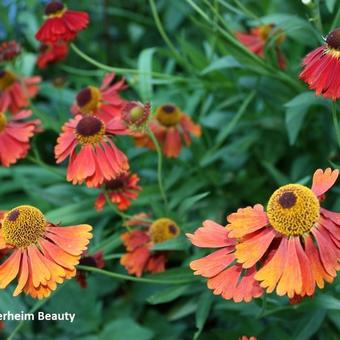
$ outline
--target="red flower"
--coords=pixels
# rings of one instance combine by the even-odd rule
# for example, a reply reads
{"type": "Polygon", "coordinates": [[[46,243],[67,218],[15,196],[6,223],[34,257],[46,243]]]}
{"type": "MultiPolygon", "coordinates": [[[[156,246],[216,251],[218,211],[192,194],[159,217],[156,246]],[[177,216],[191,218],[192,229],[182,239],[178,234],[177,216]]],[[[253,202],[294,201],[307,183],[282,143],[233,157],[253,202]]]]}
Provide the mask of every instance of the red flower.
{"type": "MultiPolygon", "coordinates": [[[[266,45],[268,41],[275,33],[274,31],[275,29],[274,25],[269,24],[250,29],[250,33],[236,32],[236,36],[239,41],[255,54],[263,58],[264,58],[264,52],[266,45]]],[[[276,30],[277,37],[275,40],[275,48],[277,56],[277,62],[281,69],[286,69],[286,63],[285,58],[281,51],[279,47],[283,42],[285,38],[284,34],[283,34],[282,30],[276,30]]]]}
{"type": "Polygon", "coordinates": [[[37,64],[40,69],[45,69],[48,64],[52,63],[56,63],[65,59],[68,54],[69,49],[67,43],[66,43],[62,41],[59,41],[55,43],[50,43],[42,44],[40,48],[40,53],[38,57],[37,64]]]}
{"type": "Polygon", "coordinates": [[[129,101],[131,102],[127,102],[122,111],[122,118],[130,129],[133,131],[134,130],[139,130],[144,128],[147,122],[150,115],[150,110],[151,108],[150,103],[142,104],[141,102],[135,101],[129,101]]]}
{"type": "Polygon", "coordinates": [[[178,236],[180,232],[180,230],[176,223],[170,219],[166,218],[160,218],[149,225],[148,230],[136,230],[122,234],[122,239],[127,251],[128,252],[121,257],[120,263],[125,267],[129,274],[133,274],[139,277],[145,272],[157,273],[165,271],[165,266],[167,259],[167,254],[164,252],[152,252],[151,248],[154,244],[166,241],[174,238],[178,236]]]}
{"type": "Polygon", "coordinates": [[[262,288],[271,294],[275,289],[278,296],[288,295],[292,302],[297,302],[301,298],[314,295],[316,287],[323,288],[326,282],[332,282],[340,268],[340,214],[323,209],[320,205],[325,193],[333,186],[340,172],[329,168],[324,171],[318,169],[314,174],[311,189],[299,184],[291,184],[285,185],[276,190],[270,198],[265,212],[261,204],[241,209],[227,217],[229,223],[225,228],[212,221],[206,221],[203,228],[199,228],[193,235],[187,234],[192,243],[198,247],[221,248],[221,249],[201,259],[194,261],[190,264],[196,275],[201,275],[208,278],[208,287],[227,299],[232,298],[236,301],[249,301],[254,297],[258,297],[263,293],[262,288]],[[240,273],[244,274],[239,281],[240,273]]]}
{"type": "MultiPolygon", "coordinates": [[[[168,157],[178,157],[181,151],[182,145],[182,139],[188,147],[191,143],[190,133],[198,137],[201,135],[201,129],[199,125],[193,123],[190,117],[184,113],[177,107],[171,104],[167,104],[159,107],[156,111],[157,113],[154,119],[150,121],[149,126],[160,144],[162,148],[164,155],[168,157]]],[[[148,135],[144,133],[135,136],[136,145],[140,147],[147,147],[154,149],[155,147],[152,141],[148,135]]]]}
{"type": "Polygon", "coordinates": [[[10,41],[6,41],[0,44],[0,62],[9,61],[15,58],[21,51],[21,46],[14,40],[10,41]]]}
{"type": "Polygon", "coordinates": [[[71,108],[71,112],[74,114],[91,115],[95,115],[106,122],[115,117],[121,116],[122,110],[125,106],[127,102],[122,98],[120,96],[119,92],[127,87],[124,78],[114,84],[115,73],[111,73],[106,75],[100,88],[89,86],[83,89],[77,94],[76,101],[71,108]]]}
{"type": "Polygon", "coordinates": [[[40,123],[40,120],[22,121],[26,118],[31,116],[32,112],[27,110],[28,111],[22,111],[13,116],[8,119],[4,113],[0,113],[0,162],[3,166],[8,167],[12,164],[16,163],[18,159],[24,158],[27,154],[30,147],[29,140],[34,134],[34,133],[39,131],[38,127],[40,123]]]}
{"type": "MultiPolygon", "coordinates": [[[[115,179],[110,181],[104,181],[103,188],[107,194],[110,199],[112,203],[116,204],[119,210],[126,210],[130,205],[132,200],[138,199],[138,192],[142,189],[136,184],[139,182],[139,178],[137,174],[132,174],[128,172],[127,173],[123,173],[115,179]]],[[[100,193],[97,198],[95,202],[95,208],[99,211],[101,211],[105,205],[106,199],[104,193],[100,193]]]]}
{"type": "MultiPolygon", "coordinates": [[[[89,256],[90,255],[83,254],[80,260],[79,264],[81,265],[99,268],[101,269],[105,267],[104,257],[102,252],[98,252],[93,255],[89,256]]],[[[80,269],[80,270],[77,271],[76,275],[76,279],[79,284],[82,288],[87,288],[87,272],[80,269]]]]}
{"type": "Polygon", "coordinates": [[[14,114],[20,110],[29,106],[29,99],[33,98],[37,93],[39,89],[37,85],[40,83],[41,79],[39,76],[19,78],[19,77],[10,71],[4,70],[0,72],[0,108],[6,107],[14,114]]]}
{"type": "Polygon", "coordinates": [[[102,184],[105,180],[112,180],[117,178],[121,174],[127,171],[129,168],[128,160],[124,153],[117,148],[110,138],[111,135],[121,135],[128,134],[125,125],[120,119],[116,118],[106,123],[94,116],[85,116],[78,115],[63,125],[62,132],[57,141],[55,152],[57,163],[60,163],[70,156],[67,172],[67,180],[75,184],[80,184],[85,181],[88,187],[97,187],[102,184]]]}
{"type": "Polygon", "coordinates": [[[60,40],[65,41],[69,41],[74,40],[78,32],[84,29],[88,25],[89,21],[89,17],[86,12],[72,11],[67,9],[62,2],[58,1],[52,1],[46,5],[45,10],[46,19],[36,34],[36,39],[44,43],[54,43],[60,40]]]}
{"type": "Polygon", "coordinates": [[[304,80],[308,84],[310,89],[315,90],[317,95],[320,95],[326,98],[330,98],[333,100],[340,98],[340,49],[340,28],[337,28],[327,35],[326,39],[326,43],[311,52],[304,58],[303,63],[304,70],[300,74],[300,79],[304,80]]]}

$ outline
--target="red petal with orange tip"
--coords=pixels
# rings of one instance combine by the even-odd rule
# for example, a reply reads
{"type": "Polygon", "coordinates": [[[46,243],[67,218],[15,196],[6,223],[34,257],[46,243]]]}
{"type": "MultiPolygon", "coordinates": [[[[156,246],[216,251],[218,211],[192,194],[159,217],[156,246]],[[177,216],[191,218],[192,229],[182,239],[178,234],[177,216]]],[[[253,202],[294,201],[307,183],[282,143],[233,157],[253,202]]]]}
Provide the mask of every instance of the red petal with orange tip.
{"type": "Polygon", "coordinates": [[[332,168],[328,168],[324,171],[320,169],[316,170],[316,171],[313,176],[313,181],[311,190],[315,193],[315,195],[319,197],[320,196],[326,192],[333,186],[336,181],[339,174],[339,169],[333,170],[330,169],[332,168]]]}
{"type": "Polygon", "coordinates": [[[204,277],[209,278],[214,277],[226,268],[235,260],[235,256],[231,253],[232,249],[227,248],[223,248],[212,253],[200,259],[195,260],[190,263],[190,268],[194,271],[194,275],[200,275],[204,277]]]}
{"type": "Polygon", "coordinates": [[[120,260],[120,263],[125,267],[129,274],[135,274],[139,278],[142,274],[144,270],[151,255],[150,250],[146,247],[140,247],[131,252],[127,253],[122,256],[120,260]]]}
{"type": "Polygon", "coordinates": [[[211,220],[207,220],[203,222],[203,227],[198,228],[193,234],[187,233],[186,235],[189,239],[193,245],[200,247],[211,248],[227,247],[235,244],[236,240],[228,237],[228,232],[226,228],[211,220]]]}
{"type": "Polygon", "coordinates": [[[139,230],[135,230],[133,231],[124,233],[120,236],[128,252],[129,251],[134,251],[135,249],[144,245],[151,240],[148,234],[144,231],[139,230]]]}
{"type": "Polygon", "coordinates": [[[269,224],[268,219],[266,213],[265,213],[262,205],[258,204],[253,207],[249,207],[243,208],[238,209],[236,213],[233,213],[228,216],[227,220],[230,224],[227,225],[227,229],[229,230],[229,237],[235,237],[237,238],[242,237],[255,231],[260,229],[269,224]]]}

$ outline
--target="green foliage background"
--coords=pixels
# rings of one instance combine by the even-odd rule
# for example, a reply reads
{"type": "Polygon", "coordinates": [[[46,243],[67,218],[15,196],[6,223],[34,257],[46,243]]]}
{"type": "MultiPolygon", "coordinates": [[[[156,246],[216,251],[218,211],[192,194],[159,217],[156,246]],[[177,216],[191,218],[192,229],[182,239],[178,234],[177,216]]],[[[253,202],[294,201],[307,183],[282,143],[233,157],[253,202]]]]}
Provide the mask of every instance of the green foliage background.
{"type": "MultiPolygon", "coordinates": [[[[340,5],[336,0],[313,1],[311,6],[303,5],[301,1],[258,0],[128,0],[103,0],[99,1],[65,1],[71,9],[89,11],[91,19],[91,25],[80,34],[75,43],[78,48],[96,61],[114,67],[118,75],[126,77],[130,88],[123,94],[125,98],[151,102],[153,107],[166,102],[174,102],[203,126],[203,137],[195,140],[191,148],[185,148],[178,159],[164,161],[164,181],[170,204],[170,216],[181,226],[182,235],[178,241],[162,245],[163,249],[173,249],[168,272],[148,278],[169,281],[175,284],[133,282],[97,274],[90,274],[88,289],[82,290],[74,280],[64,284],[47,300],[39,303],[26,296],[11,297],[12,288],[0,291],[0,311],[27,311],[34,307],[49,312],[76,312],[76,321],[72,324],[61,322],[27,322],[18,326],[18,322],[5,322],[4,337],[8,336],[17,328],[14,339],[112,339],[116,340],[139,339],[238,339],[240,335],[256,336],[260,339],[338,339],[340,332],[340,284],[338,280],[299,305],[289,305],[288,300],[271,295],[248,304],[231,302],[212,295],[202,280],[195,278],[187,264],[204,253],[189,246],[183,234],[194,230],[207,218],[225,224],[225,216],[240,207],[266,202],[274,189],[289,182],[309,183],[314,170],[339,164],[339,153],[334,134],[329,101],[314,96],[298,78],[301,61],[305,54],[321,44],[323,35],[340,23],[340,5]],[[233,36],[233,32],[272,22],[285,31],[286,39],[282,47],[289,68],[283,72],[277,67],[273,53],[273,38],[267,45],[265,61],[251,54],[233,36]]],[[[0,167],[0,209],[5,210],[24,203],[39,207],[51,221],[65,225],[85,222],[94,225],[94,236],[89,253],[102,249],[106,257],[106,270],[116,273],[125,273],[118,259],[123,250],[119,236],[124,231],[121,218],[108,207],[100,214],[92,207],[97,191],[65,182],[65,168],[54,166],[53,148],[61,126],[70,116],[69,109],[78,90],[89,84],[98,85],[106,71],[71,51],[66,61],[40,72],[43,78],[40,94],[34,101],[33,113],[44,122],[45,131],[34,138],[29,160],[25,160],[8,169],[0,167]],[[56,78],[65,80],[62,87],[55,86],[56,78]]],[[[16,63],[17,71],[26,75],[39,73],[35,67],[38,44],[34,37],[43,15],[43,2],[36,0],[2,0],[0,13],[2,39],[18,39],[25,51],[16,63]]],[[[161,218],[165,213],[157,185],[157,153],[135,148],[129,138],[120,138],[119,145],[128,154],[132,169],[141,176],[143,189],[138,200],[133,203],[129,213],[146,212],[161,218]]],[[[339,186],[335,186],[326,203],[335,211],[340,211],[339,186]]]]}

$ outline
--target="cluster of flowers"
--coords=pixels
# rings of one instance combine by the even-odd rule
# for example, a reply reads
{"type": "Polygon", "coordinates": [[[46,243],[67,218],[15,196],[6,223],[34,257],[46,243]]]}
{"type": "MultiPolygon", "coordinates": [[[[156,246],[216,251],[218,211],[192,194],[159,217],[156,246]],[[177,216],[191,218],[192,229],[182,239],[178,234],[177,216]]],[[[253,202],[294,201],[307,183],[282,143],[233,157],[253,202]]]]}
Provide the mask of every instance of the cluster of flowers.
{"type": "MultiPolygon", "coordinates": [[[[228,224],[224,227],[213,221],[205,221],[202,227],[187,236],[196,247],[220,248],[211,254],[190,263],[195,274],[208,278],[208,287],[223,298],[247,302],[268,292],[276,291],[278,295],[286,295],[294,302],[314,294],[316,287],[323,288],[325,282],[332,282],[339,268],[340,254],[340,214],[323,209],[320,204],[325,198],[325,193],[334,185],[339,171],[329,169],[319,170],[315,172],[311,189],[299,184],[288,184],[275,191],[269,200],[266,213],[262,205],[240,209],[227,217],[228,224]]],[[[127,210],[140,191],[139,176],[131,171],[127,155],[115,145],[117,136],[127,136],[134,139],[136,146],[155,149],[153,135],[167,158],[179,157],[183,144],[191,145],[191,135],[200,137],[202,129],[174,104],[165,104],[157,108],[152,117],[150,104],[124,100],[120,93],[127,87],[124,79],[115,82],[115,74],[106,74],[100,87],[90,85],[79,91],[71,108],[72,116],[63,126],[55,148],[55,157],[58,165],[68,159],[67,180],[75,185],[85,184],[90,188],[102,189],[94,204],[98,211],[103,209],[106,201],[110,200],[120,210],[127,210]]],[[[76,275],[75,267],[79,262],[101,268],[105,265],[101,252],[91,256],[85,253],[91,236],[91,225],[80,225],[64,228],[47,221],[41,211],[32,206],[20,206],[0,214],[0,249],[5,260],[0,266],[0,288],[4,288],[18,276],[18,284],[13,295],[25,292],[36,298],[46,297],[56,288],[57,284],[76,275]]],[[[0,162],[5,168],[26,156],[29,149],[29,139],[41,129],[39,120],[25,120],[32,114],[28,109],[31,99],[37,94],[40,77],[21,77],[7,67],[0,72],[0,162]]],[[[153,245],[177,237],[181,231],[175,221],[164,217],[152,220],[142,212],[127,222],[129,227],[139,227],[121,235],[127,251],[121,258],[121,263],[131,275],[141,276],[145,272],[160,272],[165,270],[167,252],[153,252],[153,245]]],[[[40,68],[63,59],[67,55],[68,45],[89,23],[88,13],[69,11],[61,1],[51,1],[45,8],[46,19],[35,37],[44,44],[37,63],[40,68]]],[[[317,93],[334,100],[339,98],[337,72],[340,65],[340,28],[327,35],[325,44],[306,56],[303,63],[305,68],[300,76],[317,93]]],[[[250,33],[236,33],[237,38],[253,52],[264,58],[267,41],[273,37],[278,64],[283,69],[287,63],[279,47],[284,39],[283,32],[271,24],[252,29],[250,33]]],[[[11,61],[21,50],[14,41],[0,44],[0,61],[11,61]]],[[[86,275],[80,271],[77,278],[82,287],[86,286],[86,275]]]]}

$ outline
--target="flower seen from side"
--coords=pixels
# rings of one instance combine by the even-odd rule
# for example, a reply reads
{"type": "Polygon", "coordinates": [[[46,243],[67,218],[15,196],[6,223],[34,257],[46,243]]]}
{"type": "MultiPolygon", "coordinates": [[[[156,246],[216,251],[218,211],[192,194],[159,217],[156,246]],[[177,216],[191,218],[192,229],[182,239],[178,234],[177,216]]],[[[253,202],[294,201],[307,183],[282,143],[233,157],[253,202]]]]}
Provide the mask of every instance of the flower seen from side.
{"type": "Polygon", "coordinates": [[[168,240],[176,238],[180,233],[180,229],[174,221],[168,218],[160,218],[149,224],[149,227],[143,229],[130,231],[122,234],[121,238],[127,251],[121,258],[120,262],[126,269],[128,273],[138,277],[142,276],[143,272],[157,273],[165,271],[165,266],[167,259],[167,253],[163,251],[152,251],[153,245],[168,240]]]}
{"type": "Polygon", "coordinates": [[[45,69],[49,64],[56,63],[63,60],[67,57],[69,50],[67,43],[66,43],[62,41],[59,41],[55,43],[48,43],[42,44],[40,48],[40,52],[37,60],[37,64],[39,69],[45,69]]]}
{"type": "Polygon", "coordinates": [[[86,28],[89,22],[89,15],[85,12],[75,11],[67,9],[65,5],[60,1],[51,0],[46,6],[45,9],[45,20],[39,29],[36,34],[36,39],[44,43],[55,43],[59,41],[65,41],[65,42],[74,40],[79,32],[86,28]]]}

